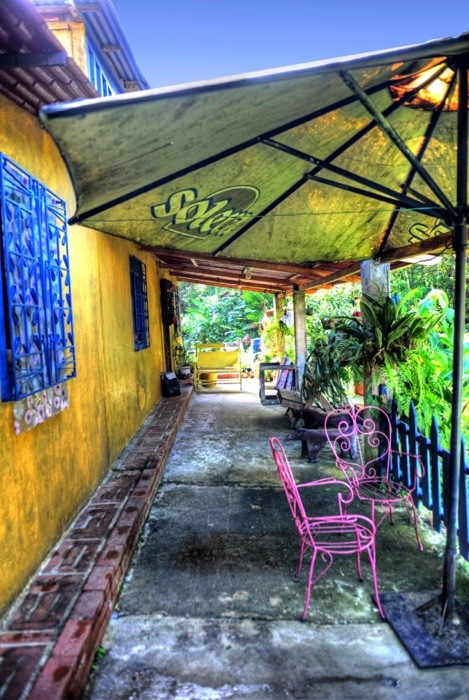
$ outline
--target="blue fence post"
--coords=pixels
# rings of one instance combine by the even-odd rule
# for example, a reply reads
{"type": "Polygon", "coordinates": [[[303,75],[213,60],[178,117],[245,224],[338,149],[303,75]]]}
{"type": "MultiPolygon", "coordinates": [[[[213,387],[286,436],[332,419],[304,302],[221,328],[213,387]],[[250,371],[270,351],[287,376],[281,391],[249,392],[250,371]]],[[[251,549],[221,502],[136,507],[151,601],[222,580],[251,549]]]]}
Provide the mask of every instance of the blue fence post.
{"type": "Polygon", "coordinates": [[[417,438],[418,444],[419,445],[418,454],[424,467],[424,477],[419,481],[418,494],[425,507],[432,511],[433,506],[433,502],[431,490],[431,476],[430,453],[430,440],[423,435],[419,434],[417,438]]]}
{"type": "Polygon", "coordinates": [[[439,459],[439,436],[438,427],[435,419],[433,417],[430,432],[430,456],[431,470],[430,474],[433,508],[432,510],[433,516],[432,520],[434,529],[441,532],[441,524],[443,517],[442,488],[442,484],[440,476],[439,459]]]}
{"type": "MultiPolygon", "coordinates": [[[[416,459],[399,453],[407,453],[418,456],[423,463],[425,474],[415,493],[416,500],[420,498],[426,507],[432,511],[432,522],[434,530],[441,532],[442,523],[447,523],[449,493],[448,488],[450,455],[449,451],[441,448],[438,426],[434,416],[431,423],[429,438],[421,434],[418,429],[415,406],[412,401],[409,408],[409,426],[398,415],[396,403],[393,399],[390,415],[392,433],[391,444],[393,452],[391,472],[395,480],[401,481],[407,486],[412,485],[417,465],[416,459]]],[[[469,468],[464,440],[462,440],[460,490],[458,520],[458,538],[460,555],[469,562],[469,468]]]]}
{"type": "MultiPolygon", "coordinates": [[[[412,455],[417,455],[417,437],[418,431],[416,410],[413,402],[411,401],[409,411],[408,447],[406,451],[412,455]]],[[[409,488],[414,482],[415,475],[417,468],[417,463],[415,458],[411,456],[409,460],[409,464],[407,466],[407,475],[408,482],[405,483],[409,488]]]]}
{"type": "Polygon", "coordinates": [[[459,548],[461,556],[469,561],[469,498],[468,489],[469,485],[468,468],[466,456],[465,442],[463,437],[461,448],[460,490],[459,499],[459,548]]]}
{"type": "Polygon", "coordinates": [[[391,474],[395,480],[399,480],[400,471],[399,449],[398,438],[399,430],[398,428],[400,421],[397,410],[397,404],[394,397],[391,404],[391,413],[390,417],[391,421],[391,432],[392,430],[391,441],[392,456],[391,463],[391,474]]]}

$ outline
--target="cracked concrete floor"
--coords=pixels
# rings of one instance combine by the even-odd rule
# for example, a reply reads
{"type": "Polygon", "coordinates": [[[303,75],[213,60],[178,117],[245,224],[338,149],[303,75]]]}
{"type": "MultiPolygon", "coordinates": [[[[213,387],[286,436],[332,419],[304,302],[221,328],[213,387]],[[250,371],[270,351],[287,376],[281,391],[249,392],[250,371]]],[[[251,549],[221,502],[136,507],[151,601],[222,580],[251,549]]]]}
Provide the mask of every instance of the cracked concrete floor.
{"type": "MultiPolygon", "coordinates": [[[[296,585],[292,580],[299,544],[266,440],[272,434],[282,438],[289,430],[289,422],[280,406],[261,406],[254,383],[243,393],[195,394],[175,442],[137,552],[103,642],[105,652],[90,679],[86,693],[87,700],[179,700],[351,698],[413,698],[421,692],[427,700],[467,698],[469,667],[459,666],[419,670],[386,622],[381,621],[370,598],[371,582],[368,569],[363,583],[357,582],[353,557],[338,561],[313,590],[309,619],[305,624],[299,621],[304,599],[305,573],[296,585]]],[[[424,527],[425,552],[418,552],[412,528],[404,517],[393,527],[380,527],[378,565],[381,592],[438,589],[440,585],[442,537],[424,527]]],[[[285,443],[298,480],[307,481],[333,473],[334,467],[323,450],[316,465],[300,458],[300,443],[285,443]]],[[[326,508],[334,494],[326,492],[315,508],[326,508]]]]}

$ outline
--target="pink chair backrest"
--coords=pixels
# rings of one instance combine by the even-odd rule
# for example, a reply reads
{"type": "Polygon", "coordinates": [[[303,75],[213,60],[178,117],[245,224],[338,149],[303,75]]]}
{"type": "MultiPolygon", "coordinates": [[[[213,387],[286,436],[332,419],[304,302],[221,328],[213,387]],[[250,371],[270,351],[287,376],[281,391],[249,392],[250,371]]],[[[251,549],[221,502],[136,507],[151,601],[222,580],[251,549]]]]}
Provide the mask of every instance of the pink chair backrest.
{"type": "Polygon", "coordinates": [[[272,436],[269,440],[270,445],[280,479],[282,483],[292,515],[297,529],[301,536],[308,530],[304,527],[307,523],[307,517],[304,508],[291,468],[283,446],[279,439],[272,436]]]}
{"type": "Polygon", "coordinates": [[[361,408],[351,407],[345,411],[345,416],[338,421],[335,412],[330,412],[325,418],[325,428],[328,441],[337,464],[351,483],[366,477],[382,476],[389,477],[391,449],[391,424],[388,414],[382,408],[365,406],[361,408]],[[349,455],[352,446],[358,455],[352,459],[349,455]]]}

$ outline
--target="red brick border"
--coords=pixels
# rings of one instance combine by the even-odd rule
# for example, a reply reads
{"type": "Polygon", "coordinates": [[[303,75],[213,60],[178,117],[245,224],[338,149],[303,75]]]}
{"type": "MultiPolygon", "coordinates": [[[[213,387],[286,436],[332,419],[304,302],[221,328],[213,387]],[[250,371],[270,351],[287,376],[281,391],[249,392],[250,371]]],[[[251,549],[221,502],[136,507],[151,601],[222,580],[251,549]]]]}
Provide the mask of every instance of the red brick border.
{"type": "Polygon", "coordinates": [[[0,697],[17,700],[61,700],[81,697],[97,649],[101,641],[161,478],[164,466],[191,397],[192,386],[183,386],[181,396],[162,399],[141,427],[89,501],[83,508],[58,545],[53,549],[20,601],[5,618],[0,631],[0,697]]]}

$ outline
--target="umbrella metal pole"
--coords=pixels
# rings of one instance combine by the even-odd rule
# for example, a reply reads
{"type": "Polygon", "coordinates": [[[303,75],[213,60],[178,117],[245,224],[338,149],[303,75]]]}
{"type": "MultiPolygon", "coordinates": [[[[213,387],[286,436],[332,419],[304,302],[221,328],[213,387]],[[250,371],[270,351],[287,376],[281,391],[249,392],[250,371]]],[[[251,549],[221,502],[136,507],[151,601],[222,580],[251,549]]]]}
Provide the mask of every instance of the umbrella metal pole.
{"type": "Polygon", "coordinates": [[[447,526],[447,537],[444,560],[443,586],[442,599],[443,605],[446,609],[446,615],[449,620],[454,616],[455,602],[455,587],[457,563],[457,533],[459,498],[459,491],[461,460],[461,419],[463,368],[463,345],[464,337],[465,305],[466,254],[467,244],[467,225],[465,221],[455,226],[455,246],[456,250],[455,269],[455,316],[453,362],[453,390],[451,428],[450,476],[449,483],[450,492],[448,501],[449,507],[447,526]]]}
{"type": "Polygon", "coordinates": [[[463,353],[465,322],[466,256],[467,246],[467,209],[468,161],[467,157],[468,145],[468,60],[465,56],[459,67],[459,88],[457,174],[457,207],[458,215],[454,230],[455,270],[455,314],[453,360],[453,391],[451,429],[451,450],[449,486],[450,492],[448,501],[449,509],[447,520],[447,537],[444,560],[442,600],[444,615],[448,620],[453,620],[455,612],[455,596],[457,561],[457,532],[461,459],[461,420],[463,369],[463,353]]]}
{"type": "Polygon", "coordinates": [[[453,390],[451,428],[451,449],[448,509],[447,537],[444,560],[443,589],[443,603],[446,607],[446,614],[449,619],[454,616],[456,571],[457,565],[457,533],[461,455],[461,419],[463,368],[463,342],[464,336],[465,302],[466,255],[467,243],[467,225],[465,221],[455,226],[455,247],[456,251],[455,270],[455,316],[453,362],[453,390]]]}

